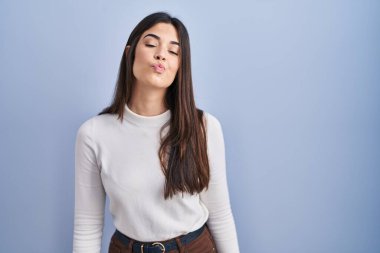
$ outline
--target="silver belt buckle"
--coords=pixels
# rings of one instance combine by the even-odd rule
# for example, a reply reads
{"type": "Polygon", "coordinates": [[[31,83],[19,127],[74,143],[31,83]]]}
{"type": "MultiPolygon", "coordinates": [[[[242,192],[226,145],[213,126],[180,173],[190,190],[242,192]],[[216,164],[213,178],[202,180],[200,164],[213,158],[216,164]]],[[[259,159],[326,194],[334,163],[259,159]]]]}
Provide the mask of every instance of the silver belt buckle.
{"type": "MultiPolygon", "coordinates": [[[[165,253],[165,247],[162,243],[158,242],[155,242],[151,244],[154,246],[158,245],[160,248],[162,252],[163,253],[165,253]]],[[[141,244],[141,253],[144,253],[143,248],[144,244],[141,244]]]]}

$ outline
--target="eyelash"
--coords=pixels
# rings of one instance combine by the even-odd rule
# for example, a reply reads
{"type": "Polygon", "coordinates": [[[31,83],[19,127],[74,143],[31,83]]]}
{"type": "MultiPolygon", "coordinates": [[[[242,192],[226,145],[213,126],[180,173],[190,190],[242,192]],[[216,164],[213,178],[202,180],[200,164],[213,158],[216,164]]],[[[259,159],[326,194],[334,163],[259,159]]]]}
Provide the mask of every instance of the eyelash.
{"type": "MultiPolygon", "coordinates": [[[[156,47],[154,45],[148,44],[144,44],[148,47],[156,47]]],[[[172,51],[168,51],[171,53],[178,56],[178,54],[172,51]]]]}

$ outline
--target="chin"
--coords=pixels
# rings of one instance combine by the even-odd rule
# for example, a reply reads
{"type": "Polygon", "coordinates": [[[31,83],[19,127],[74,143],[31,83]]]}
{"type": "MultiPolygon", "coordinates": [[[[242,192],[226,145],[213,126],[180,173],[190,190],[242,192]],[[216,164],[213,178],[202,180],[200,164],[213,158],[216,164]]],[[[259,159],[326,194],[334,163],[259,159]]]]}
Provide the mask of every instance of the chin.
{"type": "Polygon", "coordinates": [[[146,82],[148,83],[152,86],[159,88],[165,88],[169,87],[172,83],[165,81],[167,82],[165,82],[161,80],[151,80],[150,82],[146,82]]]}
{"type": "Polygon", "coordinates": [[[161,88],[166,88],[170,86],[171,84],[164,83],[158,82],[152,82],[154,83],[150,83],[151,88],[152,87],[161,88]]]}

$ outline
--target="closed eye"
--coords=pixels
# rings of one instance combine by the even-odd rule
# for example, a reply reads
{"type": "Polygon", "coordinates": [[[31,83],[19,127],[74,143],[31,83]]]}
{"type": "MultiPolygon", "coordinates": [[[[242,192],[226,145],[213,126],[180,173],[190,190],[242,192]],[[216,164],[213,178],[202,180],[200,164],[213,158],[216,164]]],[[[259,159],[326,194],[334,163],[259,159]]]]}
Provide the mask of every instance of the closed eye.
{"type": "MultiPolygon", "coordinates": [[[[154,45],[148,44],[144,44],[148,47],[156,47],[154,45]]],[[[173,51],[168,51],[171,53],[175,55],[178,55],[178,53],[176,53],[173,51]]]]}

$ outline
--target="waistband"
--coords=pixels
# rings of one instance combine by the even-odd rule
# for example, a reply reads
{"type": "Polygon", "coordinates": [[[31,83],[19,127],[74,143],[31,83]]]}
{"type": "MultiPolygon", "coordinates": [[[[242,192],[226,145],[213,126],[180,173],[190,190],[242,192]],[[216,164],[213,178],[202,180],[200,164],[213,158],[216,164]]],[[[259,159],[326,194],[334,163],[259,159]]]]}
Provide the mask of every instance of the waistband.
{"type": "Polygon", "coordinates": [[[122,233],[116,229],[115,234],[116,238],[120,240],[127,247],[132,239],[134,241],[132,246],[133,252],[150,253],[162,253],[167,252],[178,249],[178,244],[177,246],[176,238],[178,238],[182,245],[186,245],[198,237],[202,233],[206,226],[206,223],[198,229],[185,235],[181,235],[177,237],[165,241],[151,242],[141,242],[130,238],[122,233]]]}

